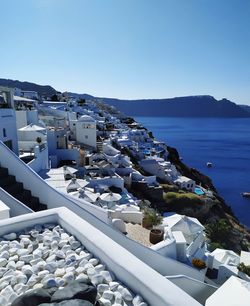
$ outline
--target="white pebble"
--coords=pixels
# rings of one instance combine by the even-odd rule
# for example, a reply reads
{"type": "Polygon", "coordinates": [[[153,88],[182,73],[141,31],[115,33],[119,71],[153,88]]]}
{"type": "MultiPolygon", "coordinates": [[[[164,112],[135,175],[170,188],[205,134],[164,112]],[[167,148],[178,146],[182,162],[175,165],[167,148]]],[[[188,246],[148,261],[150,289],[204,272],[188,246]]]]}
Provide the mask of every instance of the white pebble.
{"type": "Polygon", "coordinates": [[[106,290],[108,291],[104,291],[102,297],[105,299],[107,299],[111,301],[113,299],[114,295],[114,293],[110,290],[106,290]]]}
{"type": "Polygon", "coordinates": [[[61,287],[65,285],[65,281],[61,278],[60,277],[56,277],[55,279],[57,287],[61,287]]]}
{"type": "Polygon", "coordinates": [[[14,270],[16,269],[16,265],[15,261],[9,261],[7,265],[6,266],[7,269],[14,270]]]}
{"type": "Polygon", "coordinates": [[[61,239],[64,240],[68,241],[68,240],[70,236],[66,233],[62,233],[61,235],[61,239]]]}
{"type": "Polygon", "coordinates": [[[132,303],[133,303],[134,306],[139,306],[143,301],[142,297],[138,295],[136,295],[133,299],[132,303]]]}
{"type": "Polygon", "coordinates": [[[37,275],[33,274],[29,279],[27,283],[28,286],[33,287],[40,279],[37,275]]]}
{"type": "Polygon", "coordinates": [[[9,252],[8,251],[4,251],[0,254],[0,258],[4,258],[8,260],[9,258],[9,252]]]}
{"type": "Polygon", "coordinates": [[[101,305],[106,306],[111,306],[111,304],[110,300],[104,299],[105,298],[100,298],[99,300],[101,303],[101,305]]]}
{"type": "Polygon", "coordinates": [[[1,280],[0,285],[0,291],[9,285],[9,283],[10,282],[6,281],[1,280]]]}
{"type": "Polygon", "coordinates": [[[40,259],[42,256],[42,250],[38,248],[37,249],[33,251],[33,255],[34,259],[40,259]]]}
{"type": "Polygon", "coordinates": [[[17,261],[16,265],[16,269],[21,269],[25,264],[25,262],[23,261],[17,261]]]}
{"type": "Polygon", "coordinates": [[[90,263],[94,266],[98,265],[99,261],[99,260],[95,258],[91,258],[89,261],[89,263],[90,263]]]}
{"type": "Polygon", "coordinates": [[[40,271],[38,274],[38,276],[41,278],[39,279],[43,279],[47,274],[48,276],[49,272],[48,270],[42,270],[44,271],[40,271]]]}
{"type": "Polygon", "coordinates": [[[30,252],[26,249],[22,248],[17,250],[17,255],[20,256],[28,255],[29,253],[30,252]]]}
{"type": "Polygon", "coordinates": [[[127,288],[123,288],[122,293],[121,291],[122,296],[125,301],[132,301],[133,299],[133,297],[129,290],[127,288]]]}
{"type": "Polygon", "coordinates": [[[123,301],[123,299],[121,293],[117,291],[114,292],[115,296],[115,303],[121,304],[123,301]]]}
{"type": "Polygon", "coordinates": [[[94,274],[91,278],[91,282],[96,286],[102,283],[103,283],[103,276],[100,274],[94,274]]]}
{"type": "Polygon", "coordinates": [[[65,257],[65,255],[63,251],[62,250],[58,250],[58,252],[57,250],[55,254],[57,258],[59,258],[64,259],[65,257]]]}
{"type": "Polygon", "coordinates": [[[43,284],[42,283],[38,283],[34,285],[33,288],[34,289],[36,289],[43,288],[43,284]]]}
{"type": "Polygon", "coordinates": [[[10,296],[14,293],[13,289],[9,284],[8,286],[4,288],[1,292],[1,296],[2,296],[7,299],[8,303],[9,301],[10,296]]]}
{"type": "Polygon", "coordinates": [[[0,305],[7,305],[8,303],[7,299],[4,297],[0,296],[0,305]]]}
{"type": "Polygon", "coordinates": [[[16,279],[18,284],[26,284],[27,282],[27,276],[23,274],[21,274],[17,276],[16,279]]]}
{"type": "Polygon", "coordinates": [[[63,239],[59,241],[58,246],[58,247],[63,248],[66,244],[67,246],[68,241],[63,239]]]}
{"type": "Polygon", "coordinates": [[[89,279],[87,275],[83,273],[79,274],[76,278],[76,280],[79,280],[88,281],[88,279],[89,279]]]}
{"type": "Polygon", "coordinates": [[[55,272],[55,276],[59,277],[64,275],[66,273],[65,268],[57,268],[55,272]]]}
{"type": "Polygon", "coordinates": [[[100,273],[103,277],[106,282],[109,283],[113,281],[113,279],[109,271],[101,271],[100,273]]]}
{"type": "Polygon", "coordinates": [[[18,261],[19,258],[18,255],[14,255],[10,257],[9,256],[9,261],[16,261],[14,262],[18,261]]]}
{"type": "Polygon", "coordinates": [[[113,281],[109,283],[109,286],[112,291],[116,290],[117,288],[120,284],[117,282],[113,281]]]}
{"type": "Polygon", "coordinates": [[[2,267],[6,266],[6,265],[8,262],[6,258],[0,258],[0,267],[2,267]]]}
{"type": "Polygon", "coordinates": [[[26,275],[32,275],[33,273],[32,267],[29,265],[24,265],[21,269],[22,273],[26,275]]]}
{"type": "Polygon", "coordinates": [[[28,286],[21,283],[19,283],[14,286],[14,290],[18,295],[25,292],[28,288],[28,286]]]}
{"type": "Polygon", "coordinates": [[[66,273],[63,277],[64,280],[68,283],[74,280],[74,273],[70,272],[66,273]]]}
{"type": "Polygon", "coordinates": [[[106,284],[100,284],[97,286],[97,290],[99,293],[103,293],[105,291],[109,290],[109,286],[106,284]]]}
{"type": "Polygon", "coordinates": [[[105,266],[101,264],[98,264],[100,265],[95,266],[95,268],[97,272],[101,272],[101,271],[105,270],[105,266]]]}

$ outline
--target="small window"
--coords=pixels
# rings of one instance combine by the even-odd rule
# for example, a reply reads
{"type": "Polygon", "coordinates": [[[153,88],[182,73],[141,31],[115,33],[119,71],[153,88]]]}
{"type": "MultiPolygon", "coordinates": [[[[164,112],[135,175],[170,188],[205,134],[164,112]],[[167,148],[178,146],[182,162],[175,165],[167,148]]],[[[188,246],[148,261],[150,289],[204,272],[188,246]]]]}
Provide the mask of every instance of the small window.
{"type": "Polygon", "coordinates": [[[75,126],[75,123],[73,123],[73,126],[75,126]]]}
{"type": "Polygon", "coordinates": [[[191,185],[187,184],[187,188],[191,187],[189,186],[191,185]]]}
{"type": "Polygon", "coordinates": [[[3,128],[3,137],[7,137],[6,130],[7,129],[3,128]]]}
{"type": "Polygon", "coordinates": [[[88,139],[88,135],[85,135],[85,139],[88,139]]]}

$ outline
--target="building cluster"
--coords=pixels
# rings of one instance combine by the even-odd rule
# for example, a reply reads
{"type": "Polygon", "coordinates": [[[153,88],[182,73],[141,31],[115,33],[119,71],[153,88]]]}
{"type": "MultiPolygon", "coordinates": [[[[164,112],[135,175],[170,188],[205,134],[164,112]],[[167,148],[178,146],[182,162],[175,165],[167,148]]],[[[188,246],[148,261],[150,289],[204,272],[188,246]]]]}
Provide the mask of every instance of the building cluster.
{"type": "MultiPolygon", "coordinates": [[[[248,305],[250,296],[248,275],[237,268],[240,263],[250,266],[250,252],[243,252],[239,255],[229,250],[217,249],[212,252],[208,251],[208,243],[203,226],[197,219],[176,214],[165,214],[157,228],[163,233],[163,240],[153,245],[145,245],[133,236],[128,235],[132,223],[139,232],[145,213],[141,200],[133,194],[133,187],[153,195],[163,191],[159,181],[176,185],[180,189],[202,195],[211,192],[199,186],[191,179],[181,175],[173,164],[167,160],[168,153],[166,144],[156,140],[149,131],[133,120],[122,115],[99,101],[84,100],[64,94],[65,102],[41,101],[36,92],[0,87],[0,220],[0,267],[0,300],[9,305],[20,295],[30,288],[39,288],[53,283],[56,287],[62,287],[74,279],[85,278],[94,279],[99,287],[97,298],[102,305],[157,305],[198,305],[215,306],[223,304],[232,305],[248,305]],[[31,226],[53,222],[55,228],[61,227],[84,246],[76,252],[69,240],[63,254],[56,238],[53,248],[61,254],[61,267],[57,266],[56,255],[36,258],[31,245],[25,261],[26,270],[22,268],[21,260],[15,252],[11,259],[10,249],[22,247],[23,238],[35,239],[40,231],[31,237],[31,233],[26,231],[20,242],[13,242],[21,231],[31,226]],[[121,284],[111,279],[105,281],[100,272],[96,267],[100,262],[115,274],[117,279],[128,287],[123,297],[118,288],[121,284]],[[55,261],[52,275],[35,271],[29,260],[36,260],[34,266],[41,262],[41,270],[46,270],[45,265],[50,263],[49,258],[55,261]],[[85,246],[97,259],[91,261],[92,255],[84,262],[85,246]],[[11,281],[14,272],[22,280],[19,287],[11,281]],[[74,252],[74,259],[67,268],[70,256],[74,252]],[[58,268],[62,274],[57,277],[53,274],[58,268]],[[28,277],[26,271],[33,274],[32,283],[28,277]],[[66,279],[69,271],[72,279],[66,279]]],[[[49,243],[41,241],[41,255],[49,243]]],[[[55,234],[52,228],[50,234],[42,233],[43,237],[55,234]]]]}

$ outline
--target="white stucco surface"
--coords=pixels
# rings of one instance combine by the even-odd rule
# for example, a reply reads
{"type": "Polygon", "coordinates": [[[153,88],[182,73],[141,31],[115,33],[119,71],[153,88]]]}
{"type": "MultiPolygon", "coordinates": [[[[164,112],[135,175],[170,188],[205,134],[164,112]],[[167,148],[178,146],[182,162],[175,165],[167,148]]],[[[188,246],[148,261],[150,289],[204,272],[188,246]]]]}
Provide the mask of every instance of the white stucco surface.
{"type": "Polygon", "coordinates": [[[2,220],[10,217],[10,209],[7,205],[6,206],[4,202],[0,200],[0,220],[2,220]]]}
{"type": "Polygon", "coordinates": [[[207,299],[205,306],[217,306],[221,305],[232,306],[249,306],[250,304],[250,283],[242,280],[236,277],[233,276],[228,280],[212,295],[207,299]]]}

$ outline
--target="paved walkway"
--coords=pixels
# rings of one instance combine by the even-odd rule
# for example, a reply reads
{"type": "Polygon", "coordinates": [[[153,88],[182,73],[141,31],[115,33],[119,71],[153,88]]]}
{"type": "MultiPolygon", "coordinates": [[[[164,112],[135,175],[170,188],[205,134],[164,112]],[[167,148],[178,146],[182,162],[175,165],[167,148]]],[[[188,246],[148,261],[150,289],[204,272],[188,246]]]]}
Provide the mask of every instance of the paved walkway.
{"type": "Polygon", "coordinates": [[[149,241],[149,236],[150,230],[147,229],[138,224],[126,223],[127,237],[131,238],[131,239],[136,241],[140,243],[145,246],[149,246],[148,247],[152,245],[149,241]]]}

